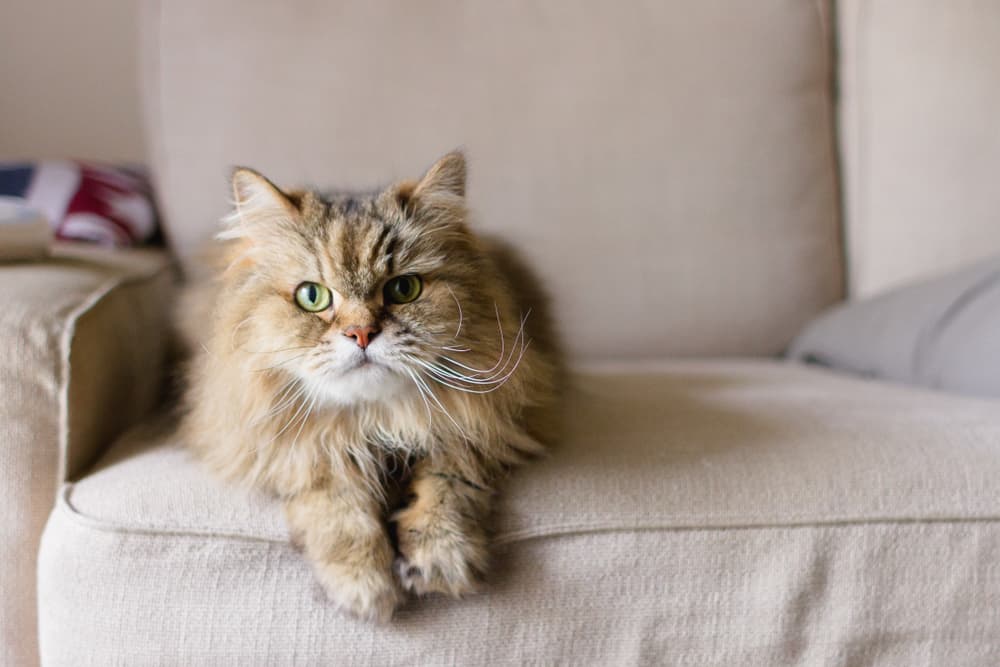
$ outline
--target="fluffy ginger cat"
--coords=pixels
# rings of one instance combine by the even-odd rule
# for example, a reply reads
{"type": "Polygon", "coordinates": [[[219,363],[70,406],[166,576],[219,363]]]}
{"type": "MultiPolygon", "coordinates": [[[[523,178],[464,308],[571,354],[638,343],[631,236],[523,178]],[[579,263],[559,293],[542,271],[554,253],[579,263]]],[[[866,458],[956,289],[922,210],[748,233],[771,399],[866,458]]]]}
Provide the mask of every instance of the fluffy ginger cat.
{"type": "Polygon", "coordinates": [[[311,191],[283,191],[252,169],[237,169],[233,176],[235,208],[219,238],[216,276],[186,294],[182,313],[193,356],[188,365],[183,430],[186,441],[213,470],[228,479],[278,495],[283,502],[293,541],[302,548],[330,600],[356,617],[387,621],[407,592],[459,595],[475,590],[488,564],[487,526],[495,483],[508,467],[539,451],[552,434],[557,371],[553,342],[538,311],[529,316],[531,283],[510,264],[509,255],[469,231],[465,198],[466,164],[460,152],[443,156],[418,182],[402,182],[368,196],[324,195],[311,191]]]}

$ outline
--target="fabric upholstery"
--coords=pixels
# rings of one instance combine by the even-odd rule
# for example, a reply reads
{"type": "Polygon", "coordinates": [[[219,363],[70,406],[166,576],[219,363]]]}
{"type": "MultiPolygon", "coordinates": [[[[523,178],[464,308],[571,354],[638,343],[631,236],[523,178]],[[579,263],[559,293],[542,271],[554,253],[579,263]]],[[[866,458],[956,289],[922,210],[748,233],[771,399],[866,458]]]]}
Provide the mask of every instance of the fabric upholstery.
{"type": "Polygon", "coordinates": [[[35,563],[38,542],[60,481],[75,473],[123,430],[138,420],[159,398],[163,367],[165,310],[173,278],[163,251],[110,253],[94,249],[87,252],[59,247],[56,257],[37,263],[0,264],[0,452],[0,633],[0,665],[31,665],[37,663],[35,563]]]}
{"type": "Polygon", "coordinates": [[[230,164],[253,165],[280,184],[310,183],[324,187],[369,188],[397,178],[418,176],[437,156],[461,145],[470,159],[470,199],[478,229],[499,234],[521,250],[553,295],[571,355],[582,358],[720,354],[767,355],[779,353],[805,321],[842,295],[832,115],[828,3],[781,0],[735,3],[720,0],[633,4],[585,3],[400,1],[312,3],[308,8],[230,0],[146,2],[146,106],[154,169],[171,242],[187,258],[226,210],[230,164]],[[622,345],[616,323],[629,323],[629,344],[622,345]]]}
{"type": "Polygon", "coordinates": [[[783,362],[673,362],[599,367],[577,377],[567,400],[568,435],[551,456],[515,473],[503,488],[496,532],[497,568],[487,593],[460,601],[432,598],[410,602],[391,625],[379,628],[340,617],[322,598],[301,555],[289,546],[279,509],[271,499],[226,487],[208,476],[175,441],[168,422],[136,431],[117,445],[88,477],[66,487],[44,535],[39,567],[42,654],[47,665],[157,663],[252,664],[266,655],[269,664],[770,664],[989,665],[1000,650],[1000,571],[995,567],[1000,551],[1000,417],[996,403],[871,382],[783,362]],[[65,640],[86,635],[86,645],[65,640]]]}
{"type": "Polygon", "coordinates": [[[1000,62],[1000,4],[992,0],[844,0],[838,3],[840,121],[851,293],[861,297],[1000,253],[1000,189],[996,185],[1000,167],[1000,86],[996,85],[1000,62]]]}
{"type": "Polygon", "coordinates": [[[809,324],[791,345],[788,357],[808,361],[849,372],[948,391],[1000,398],[1000,257],[943,276],[894,289],[875,297],[852,302],[832,308],[809,324]]]}

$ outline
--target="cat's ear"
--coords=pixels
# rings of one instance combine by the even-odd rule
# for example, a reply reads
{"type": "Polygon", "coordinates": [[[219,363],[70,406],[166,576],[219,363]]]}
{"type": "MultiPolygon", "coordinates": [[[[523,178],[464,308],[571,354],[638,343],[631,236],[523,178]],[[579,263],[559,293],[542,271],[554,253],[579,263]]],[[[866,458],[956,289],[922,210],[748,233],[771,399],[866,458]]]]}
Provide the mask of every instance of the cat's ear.
{"type": "Polygon", "coordinates": [[[299,215],[298,205],[294,198],[280,189],[264,176],[254,170],[243,167],[238,167],[233,170],[231,178],[234,210],[225,220],[227,229],[220,234],[220,238],[252,237],[261,232],[275,227],[287,225],[299,215]]]}
{"type": "Polygon", "coordinates": [[[444,156],[428,169],[419,181],[402,183],[397,187],[397,199],[404,210],[419,217],[423,215],[438,218],[464,218],[466,183],[466,159],[460,151],[453,151],[444,156]]]}
{"type": "Polygon", "coordinates": [[[414,191],[415,197],[441,195],[464,198],[466,190],[466,159],[461,151],[453,151],[439,159],[424,175],[418,183],[414,191]]]}

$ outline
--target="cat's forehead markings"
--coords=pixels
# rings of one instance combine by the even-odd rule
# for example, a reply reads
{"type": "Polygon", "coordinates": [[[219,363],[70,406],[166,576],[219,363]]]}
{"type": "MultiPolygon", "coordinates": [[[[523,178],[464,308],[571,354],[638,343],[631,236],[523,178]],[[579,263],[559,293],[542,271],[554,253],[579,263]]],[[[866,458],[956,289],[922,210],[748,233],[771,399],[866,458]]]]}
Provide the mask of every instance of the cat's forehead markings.
{"type": "Polygon", "coordinates": [[[381,279],[392,273],[399,241],[398,221],[387,219],[376,197],[367,194],[357,195],[342,193],[333,193],[326,196],[327,206],[323,237],[314,247],[322,262],[323,275],[331,288],[336,287],[353,297],[369,299],[378,290],[381,279]]]}
{"type": "Polygon", "coordinates": [[[347,217],[357,213],[361,208],[361,204],[356,197],[346,196],[342,202],[340,208],[344,216],[347,217]]]}
{"type": "Polygon", "coordinates": [[[372,277],[364,274],[370,273],[360,263],[357,248],[359,241],[359,229],[360,225],[358,220],[346,220],[342,215],[330,220],[332,234],[326,243],[317,248],[317,254],[323,257],[328,282],[330,286],[351,297],[367,297],[371,291],[372,277]]]}
{"type": "Polygon", "coordinates": [[[337,242],[338,259],[341,265],[342,270],[347,274],[352,274],[357,271],[357,259],[354,251],[356,246],[357,238],[357,226],[345,220],[339,227],[338,244],[337,242]]]}
{"type": "Polygon", "coordinates": [[[384,252],[386,264],[386,271],[389,275],[393,274],[395,266],[395,251],[398,241],[398,236],[394,233],[389,240],[384,252]]]}
{"type": "Polygon", "coordinates": [[[314,255],[316,259],[319,275],[323,283],[329,287],[334,288],[333,282],[337,276],[334,261],[329,251],[330,247],[329,238],[325,239],[317,239],[314,249],[314,255]]]}
{"type": "Polygon", "coordinates": [[[367,264],[371,267],[382,267],[387,272],[391,273],[392,266],[391,253],[396,241],[395,235],[391,226],[385,221],[378,219],[377,224],[372,224],[372,229],[368,236],[367,246],[368,244],[367,264]]]}

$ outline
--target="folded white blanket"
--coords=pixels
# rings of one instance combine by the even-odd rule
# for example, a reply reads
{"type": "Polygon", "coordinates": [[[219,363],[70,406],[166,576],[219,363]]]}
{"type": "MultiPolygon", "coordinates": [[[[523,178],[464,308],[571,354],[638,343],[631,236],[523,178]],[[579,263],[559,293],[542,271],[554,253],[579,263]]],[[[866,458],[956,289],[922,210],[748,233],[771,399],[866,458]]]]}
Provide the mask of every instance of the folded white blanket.
{"type": "Polygon", "coordinates": [[[52,241],[52,228],[44,214],[30,207],[25,199],[0,196],[0,261],[34,259],[47,255],[52,241]]]}

